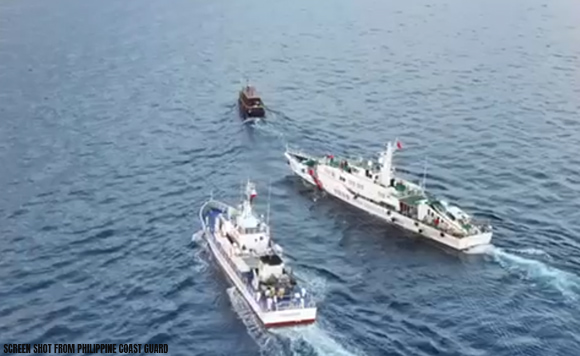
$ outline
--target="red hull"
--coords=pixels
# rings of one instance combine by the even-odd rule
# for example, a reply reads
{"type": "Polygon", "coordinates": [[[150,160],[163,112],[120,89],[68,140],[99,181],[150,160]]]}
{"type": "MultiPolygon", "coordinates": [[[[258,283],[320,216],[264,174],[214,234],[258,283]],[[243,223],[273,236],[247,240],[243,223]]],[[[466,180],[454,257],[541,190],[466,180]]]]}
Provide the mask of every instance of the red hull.
{"type": "Polygon", "coordinates": [[[309,320],[293,321],[287,322],[271,323],[265,324],[266,329],[267,328],[273,328],[286,327],[304,325],[313,324],[315,321],[315,319],[311,319],[309,320]]]}

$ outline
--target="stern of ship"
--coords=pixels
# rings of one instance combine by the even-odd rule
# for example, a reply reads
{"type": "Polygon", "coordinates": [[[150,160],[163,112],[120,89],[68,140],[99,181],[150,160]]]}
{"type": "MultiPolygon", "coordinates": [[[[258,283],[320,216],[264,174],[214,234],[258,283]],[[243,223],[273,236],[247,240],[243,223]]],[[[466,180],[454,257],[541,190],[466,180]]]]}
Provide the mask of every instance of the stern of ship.
{"type": "Polygon", "coordinates": [[[458,250],[465,250],[470,249],[477,246],[488,245],[491,243],[493,233],[490,231],[484,232],[476,235],[468,236],[458,239],[458,250]]]}
{"type": "Polygon", "coordinates": [[[312,324],[316,321],[317,309],[316,307],[311,307],[309,308],[293,309],[289,310],[264,312],[261,317],[263,323],[266,328],[272,328],[287,327],[312,324]]]}
{"type": "Polygon", "coordinates": [[[246,109],[245,110],[245,116],[249,118],[264,118],[266,114],[265,110],[264,108],[260,106],[261,107],[250,107],[246,109]]]}

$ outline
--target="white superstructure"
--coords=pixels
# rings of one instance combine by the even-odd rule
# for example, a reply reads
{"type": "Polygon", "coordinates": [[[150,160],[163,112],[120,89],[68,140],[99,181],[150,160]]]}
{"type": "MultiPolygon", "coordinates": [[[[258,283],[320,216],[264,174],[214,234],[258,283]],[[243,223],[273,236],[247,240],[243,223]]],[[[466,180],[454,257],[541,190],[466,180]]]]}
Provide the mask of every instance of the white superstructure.
{"type": "MultiPolygon", "coordinates": [[[[322,190],[356,207],[396,225],[458,250],[465,250],[475,246],[489,244],[492,237],[492,229],[489,224],[478,222],[458,207],[429,196],[424,188],[407,180],[395,176],[392,161],[394,146],[389,142],[377,161],[371,161],[339,159],[331,155],[316,157],[300,152],[287,149],[285,155],[293,172],[307,182],[317,186],[322,190]]],[[[397,147],[401,147],[398,140],[397,147]]]]}
{"type": "Polygon", "coordinates": [[[281,256],[282,249],[272,241],[268,224],[254,213],[252,205],[256,192],[254,184],[247,181],[245,198],[237,209],[224,203],[211,199],[202,206],[199,213],[202,226],[203,236],[207,241],[213,255],[222,269],[256,315],[266,327],[277,327],[311,323],[315,322],[317,309],[311,294],[299,284],[289,268],[284,262],[281,256]]]}

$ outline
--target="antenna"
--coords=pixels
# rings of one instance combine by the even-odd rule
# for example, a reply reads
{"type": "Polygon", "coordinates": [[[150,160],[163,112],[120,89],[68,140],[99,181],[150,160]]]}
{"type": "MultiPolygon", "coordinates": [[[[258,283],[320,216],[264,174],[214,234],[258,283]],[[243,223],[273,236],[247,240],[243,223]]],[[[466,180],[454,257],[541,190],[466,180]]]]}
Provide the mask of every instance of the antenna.
{"type": "Polygon", "coordinates": [[[270,207],[271,189],[271,179],[270,177],[269,184],[268,197],[267,214],[267,219],[266,223],[267,223],[269,229],[270,213],[270,207]]]}
{"type": "Polygon", "coordinates": [[[427,168],[427,159],[425,156],[424,169],[424,173],[423,178],[422,187],[425,192],[426,189],[426,184],[427,168]]]}
{"type": "Polygon", "coordinates": [[[213,188],[210,192],[210,200],[213,200],[213,188]]]}
{"type": "Polygon", "coordinates": [[[244,200],[244,194],[243,181],[241,181],[240,184],[240,193],[241,201],[243,204],[244,200]]]}

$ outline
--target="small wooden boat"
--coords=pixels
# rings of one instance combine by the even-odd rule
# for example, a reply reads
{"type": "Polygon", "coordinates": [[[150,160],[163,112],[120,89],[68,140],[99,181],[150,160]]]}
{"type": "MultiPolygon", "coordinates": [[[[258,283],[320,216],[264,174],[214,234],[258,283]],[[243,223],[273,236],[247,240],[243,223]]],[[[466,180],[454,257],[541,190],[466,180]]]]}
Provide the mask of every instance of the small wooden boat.
{"type": "Polygon", "coordinates": [[[247,85],[239,92],[239,106],[241,115],[245,118],[261,118],[265,117],[265,110],[264,105],[254,86],[247,85]]]}

